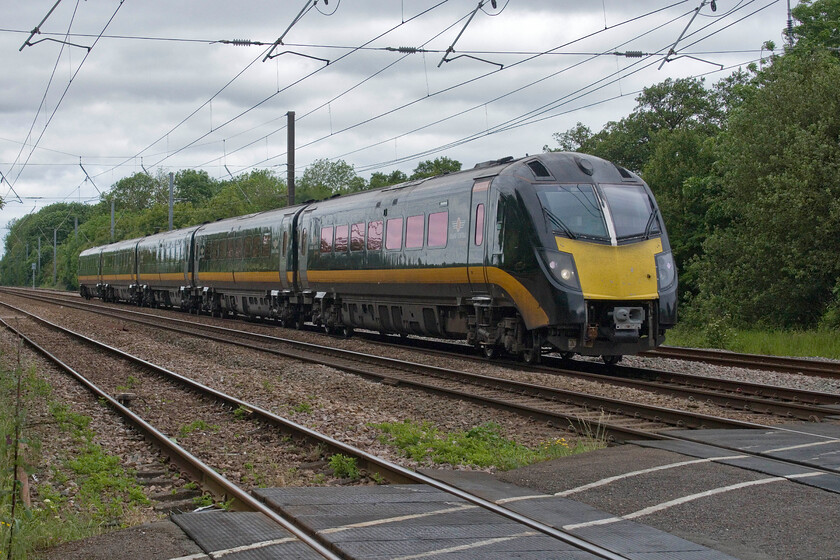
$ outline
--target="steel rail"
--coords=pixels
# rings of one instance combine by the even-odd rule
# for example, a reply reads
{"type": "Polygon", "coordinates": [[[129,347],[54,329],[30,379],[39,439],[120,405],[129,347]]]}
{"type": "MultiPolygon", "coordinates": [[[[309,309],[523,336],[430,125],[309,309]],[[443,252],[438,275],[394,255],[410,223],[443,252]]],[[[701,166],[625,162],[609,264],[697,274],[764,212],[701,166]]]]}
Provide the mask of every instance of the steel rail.
{"type": "Polygon", "coordinates": [[[642,356],[704,362],[713,364],[751,369],[760,369],[802,374],[836,379],[840,378],[840,362],[825,362],[811,359],[737,353],[713,350],[662,346],[655,350],[648,351],[638,354],[642,356]]]}
{"type": "MultiPolygon", "coordinates": [[[[105,401],[112,409],[124,418],[148,440],[158,447],[165,455],[185,473],[217,496],[234,500],[234,506],[239,510],[260,512],[282,527],[323,557],[332,560],[341,560],[338,556],[308,534],[288,521],[280,515],[190,453],[107,393],[46,349],[31,339],[0,317],[0,324],[18,336],[38,352],[74,378],[98,398],[105,401]]],[[[17,312],[23,312],[13,307],[17,312]]]]}
{"type": "MultiPolygon", "coordinates": [[[[458,497],[466,501],[607,560],[627,560],[627,558],[582,538],[532,519],[500,505],[435,479],[400,466],[288,420],[261,408],[220,392],[135,356],[65,328],[4,302],[0,304],[32,318],[41,323],[136,363],[152,369],[186,385],[191,389],[204,393],[233,406],[245,408],[265,420],[313,440],[361,459],[364,464],[376,471],[390,473],[398,480],[403,480],[427,485],[458,497]]],[[[272,510],[239,488],[186,451],[64,363],[1,319],[2,324],[23,338],[30,344],[82,383],[128,419],[145,435],[160,443],[165,453],[177,453],[175,460],[179,463],[184,460],[187,472],[196,472],[197,480],[209,480],[212,485],[218,485],[223,491],[222,495],[234,497],[248,507],[265,513],[299,538],[308,544],[312,542],[314,548],[326,558],[338,558],[333,553],[272,510]]]]}

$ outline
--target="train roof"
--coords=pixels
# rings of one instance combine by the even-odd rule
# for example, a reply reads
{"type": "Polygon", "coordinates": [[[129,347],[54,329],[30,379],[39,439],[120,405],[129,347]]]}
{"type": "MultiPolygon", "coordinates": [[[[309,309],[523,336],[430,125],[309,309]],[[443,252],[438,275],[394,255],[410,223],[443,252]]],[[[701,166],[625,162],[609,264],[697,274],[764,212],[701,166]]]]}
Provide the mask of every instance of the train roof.
{"type": "Polygon", "coordinates": [[[192,226],[184,228],[158,233],[135,240],[141,245],[145,246],[159,243],[170,240],[177,240],[190,235],[201,226],[192,226]]]}

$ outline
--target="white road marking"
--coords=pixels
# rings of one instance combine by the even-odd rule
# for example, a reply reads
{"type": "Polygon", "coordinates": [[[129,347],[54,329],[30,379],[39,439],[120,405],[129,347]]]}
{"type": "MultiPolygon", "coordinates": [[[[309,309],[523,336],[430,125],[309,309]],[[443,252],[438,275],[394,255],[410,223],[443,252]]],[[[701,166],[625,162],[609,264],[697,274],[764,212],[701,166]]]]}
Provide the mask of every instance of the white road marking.
{"type": "Polygon", "coordinates": [[[235,553],[263,548],[273,545],[299,541],[294,537],[285,537],[287,538],[276,539],[267,541],[263,541],[222,550],[210,552],[209,554],[199,553],[172,559],[170,560],[201,560],[210,559],[214,560],[235,553]]]}
{"type": "Polygon", "coordinates": [[[779,477],[772,477],[745,482],[717,488],[679,498],[648,507],[626,515],[606,518],[599,520],[562,526],[564,530],[572,530],[592,526],[609,524],[624,520],[632,520],[699,499],[748,487],[789,480],[823,475],[821,472],[809,472],[779,477]]]}
{"type": "Polygon", "coordinates": [[[463,545],[436,550],[408,556],[397,557],[395,560],[412,560],[456,552],[474,549],[480,547],[493,545],[523,537],[534,536],[539,533],[534,532],[526,532],[506,537],[494,538],[463,545]]]}
{"type": "Polygon", "coordinates": [[[320,534],[331,534],[348,530],[385,524],[439,515],[469,510],[478,508],[478,506],[472,505],[462,505],[456,507],[428,512],[424,513],[407,515],[358,523],[326,529],[317,532],[320,534]]]}
{"type": "Polygon", "coordinates": [[[717,461],[747,458],[747,455],[734,455],[732,456],[724,456],[673,463],[626,473],[606,478],[574,488],[549,495],[544,494],[507,498],[499,500],[495,503],[501,504],[525,500],[556,497],[563,497],[594,488],[606,485],[623,479],[659,471],[699,464],[717,461]]]}
{"type": "Polygon", "coordinates": [[[831,440],[814,442],[786,447],[772,449],[762,452],[765,453],[774,453],[817,446],[826,445],[836,444],[840,444],[840,440],[835,439],[831,440]]]}

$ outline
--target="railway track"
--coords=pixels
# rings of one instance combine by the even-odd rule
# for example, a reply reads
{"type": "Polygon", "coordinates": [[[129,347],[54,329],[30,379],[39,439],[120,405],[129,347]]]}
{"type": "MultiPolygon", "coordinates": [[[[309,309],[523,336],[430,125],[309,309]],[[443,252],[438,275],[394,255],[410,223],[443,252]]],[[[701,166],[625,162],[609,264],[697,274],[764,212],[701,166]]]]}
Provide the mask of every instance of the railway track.
{"type": "Polygon", "coordinates": [[[811,359],[735,353],[726,351],[662,346],[655,350],[639,353],[640,356],[677,359],[682,360],[704,362],[717,365],[793,373],[836,379],[840,379],[840,363],[815,360],[811,359]]]}
{"type": "Polygon", "coordinates": [[[78,305],[79,309],[143,324],[156,329],[160,328],[296,359],[329,366],[388,384],[405,386],[461,400],[466,400],[506,410],[562,428],[568,428],[585,435],[603,435],[612,441],[622,441],[655,438],[657,432],[671,427],[700,429],[707,428],[756,428],[757,424],[686,411],[648,405],[601,396],[519,382],[501,378],[415,363],[408,363],[394,359],[223,327],[130,310],[62,301],[62,305],[78,305]]]}
{"type": "MultiPolygon", "coordinates": [[[[133,367],[149,371],[180,387],[186,393],[178,399],[186,399],[190,393],[220,403],[232,410],[247,410],[252,421],[270,425],[286,434],[309,441],[357,459],[363,468],[383,474],[389,481],[429,485],[491,512],[509,519],[602,558],[620,560],[624,557],[563,530],[549,526],[524,516],[506,507],[484,499],[447,484],[374,456],[251,404],[201,384],[181,375],[48,321],[7,303],[1,303],[20,318],[59,333],[66,338],[92,346],[111,359],[124,360],[133,367]]],[[[103,369],[98,360],[81,360],[81,368],[75,368],[36,340],[31,334],[39,330],[13,325],[0,317],[0,324],[14,332],[45,357],[69,374],[156,445],[175,464],[192,479],[237,510],[260,512],[288,531],[303,543],[326,559],[347,558],[334,552],[330,543],[316,532],[287,520],[272,509],[252,496],[244,489],[226,478],[209,465],[176,443],[171,436],[158,429],[131,409],[123,405],[116,396],[104,390],[90,379],[103,369]]],[[[53,343],[65,353],[72,353],[65,342],[53,343]]],[[[190,404],[184,401],[180,408],[187,408],[190,404]]]]}
{"type": "MultiPolygon", "coordinates": [[[[729,409],[751,413],[766,414],[809,421],[821,421],[840,414],[840,394],[799,389],[713,377],[642,368],[615,365],[609,366],[600,363],[545,356],[540,366],[527,366],[517,362],[499,360],[493,364],[515,371],[551,374],[627,387],[709,403],[729,409]]],[[[484,358],[475,356],[468,346],[418,340],[413,344],[426,352],[468,360],[487,362],[484,358]]]]}
{"type": "MultiPolygon", "coordinates": [[[[494,365],[518,372],[548,373],[593,382],[604,383],[687,399],[691,402],[701,402],[749,414],[764,414],[809,421],[822,421],[840,415],[840,394],[804,390],[704,376],[622,366],[606,366],[602,364],[577,360],[573,361],[547,356],[541,366],[526,366],[520,363],[501,360],[494,361],[494,365]]],[[[554,392],[549,398],[556,400],[566,400],[594,410],[629,413],[637,417],[655,421],[663,420],[667,423],[678,426],[703,427],[702,423],[684,421],[677,419],[669,422],[661,415],[649,414],[618,402],[603,401],[599,403],[579,398],[569,400],[568,396],[554,392]]],[[[399,348],[409,344],[430,353],[486,363],[485,359],[475,356],[471,349],[462,345],[421,339],[400,340],[399,348]]],[[[160,315],[138,314],[127,310],[86,303],[77,298],[60,300],[41,294],[42,299],[101,313],[129,313],[133,320],[157,321],[160,315]]],[[[365,375],[365,371],[333,361],[332,366],[365,375]]],[[[369,377],[393,383],[398,381],[386,374],[379,376],[369,372],[369,377]]],[[[201,326],[191,321],[182,321],[178,324],[190,328],[214,329],[201,326]]],[[[590,422],[596,418],[592,412],[577,418],[590,422]]],[[[324,347],[321,351],[341,355],[341,351],[324,347]]],[[[374,336],[366,336],[379,344],[389,344],[374,336]]],[[[18,295],[31,296],[31,292],[13,291],[18,295]]],[[[524,390],[515,386],[502,389],[518,391],[524,390]]],[[[555,418],[543,417],[546,421],[555,422],[555,418]]],[[[363,359],[373,360],[373,356],[363,355],[363,359]]],[[[296,342],[286,339],[277,339],[292,344],[296,342]]],[[[307,359],[299,354],[290,357],[307,359]]],[[[249,336],[240,331],[239,336],[249,336]]],[[[393,367],[394,361],[385,365],[393,367]]],[[[615,439],[626,439],[620,435],[615,439]]]]}

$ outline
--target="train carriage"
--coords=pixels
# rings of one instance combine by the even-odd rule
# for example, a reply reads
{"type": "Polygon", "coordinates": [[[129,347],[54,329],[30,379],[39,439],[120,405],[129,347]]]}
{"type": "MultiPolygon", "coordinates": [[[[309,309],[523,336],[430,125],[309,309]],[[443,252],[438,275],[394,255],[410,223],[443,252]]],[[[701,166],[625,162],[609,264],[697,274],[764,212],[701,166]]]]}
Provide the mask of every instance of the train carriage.
{"type": "Polygon", "coordinates": [[[139,304],[149,306],[183,307],[187,305],[192,283],[192,258],[193,236],[198,227],[189,228],[171,231],[148,236],[139,240],[137,246],[137,281],[134,288],[135,298],[139,304]]]}
{"type": "Polygon", "coordinates": [[[294,230],[294,219],[301,208],[291,207],[223,220],[199,227],[194,234],[193,308],[219,315],[242,313],[251,316],[281,318],[281,295],[295,292],[296,273],[296,259],[293,248],[296,237],[294,230]]]}
{"type": "Polygon", "coordinates": [[[101,259],[100,278],[96,287],[97,295],[106,301],[126,301],[136,303],[135,287],[137,278],[137,266],[136,254],[138,239],[133,239],[109,244],[101,248],[101,259]]]}
{"type": "Polygon", "coordinates": [[[452,180],[418,181],[315,203],[302,212],[298,228],[304,241],[301,245],[300,286],[303,293],[314,299],[313,320],[328,330],[362,328],[394,333],[440,336],[462,335],[466,333],[464,318],[456,309],[474,296],[477,288],[472,287],[467,269],[469,259],[470,177],[453,175],[452,180]]]}
{"type": "Polygon", "coordinates": [[[82,251],[79,256],[79,263],[77,271],[80,293],[84,298],[89,299],[97,294],[97,286],[101,281],[101,259],[102,247],[94,247],[82,251]]]}

